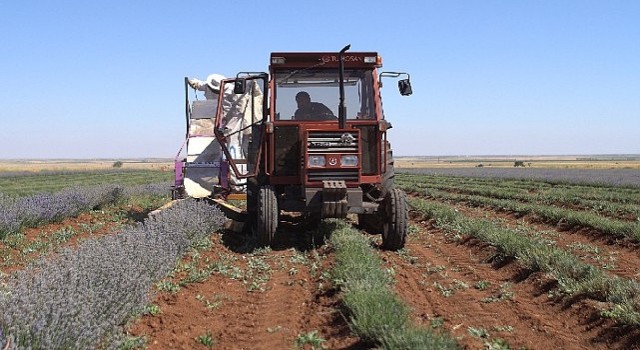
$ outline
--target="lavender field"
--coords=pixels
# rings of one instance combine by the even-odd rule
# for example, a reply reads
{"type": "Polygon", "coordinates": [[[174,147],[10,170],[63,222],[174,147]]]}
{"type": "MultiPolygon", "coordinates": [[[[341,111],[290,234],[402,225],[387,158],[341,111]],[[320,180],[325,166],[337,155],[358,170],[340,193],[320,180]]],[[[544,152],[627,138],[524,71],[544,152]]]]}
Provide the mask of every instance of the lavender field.
{"type": "MultiPolygon", "coordinates": [[[[252,245],[246,236],[233,237],[221,230],[225,219],[218,209],[192,200],[177,201],[148,217],[148,213],[169,201],[165,174],[158,172],[158,179],[142,173],[103,173],[0,176],[0,308],[0,349],[75,349],[236,348],[245,334],[292,343],[321,333],[320,341],[333,340],[335,324],[315,323],[314,328],[291,328],[316,322],[308,317],[326,314],[313,304],[326,291],[309,292],[310,284],[324,286],[328,275],[315,270],[334,250],[325,250],[326,256],[289,249],[247,253],[244,247],[252,245]],[[239,304],[273,308],[250,313],[239,304]],[[129,198],[156,197],[146,206],[129,198]],[[285,309],[292,305],[314,306],[305,308],[285,309]],[[78,239],[69,245],[66,240],[71,236],[78,239]],[[283,332],[293,329],[286,340],[283,332]],[[43,229],[54,226],[57,231],[43,229]]],[[[531,266],[558,277],[566,288],[552,291],[557,294],[590,295],[575,286],[602,287],[595,292],[609,307],[596,310],[604,321],[621,322],[633,328],[640,324],[635,252],[624,256],[626,251],[609,245],[640,242],[640,170],[596,170],[509,168],[401,169],[394,183],[411,194],[413,202],[427,205],[411,209],[425,217],[413,222],[407,251],[398,253],[375,250],[373,256],[382,255],[388,269],[399,270],[396,281],[402,300],[419,300],[413,306],[423,315],[457,315],[470,325],[459,330],[460,321],[446,321],[440,327],[466,342],[465,348],[488,348],[489,339],[472,335],[471,330],[490,329],[493,334],[506,323],[514,330],[499,333],[515,348],[536,348],[538,336],[514,308],[510,301],[493,295],[516,295],[519,303],[550,324],[552,342],[563,340],[579,327],[555,324],[558,312],[528,296],[524,288],[503,283],[511,278],[472,257],[474,251],[462,244],[453,244],[446,238],[464,234],[487,240],[516,262],[532,261],[531,266]],[[457,257],[459,266],[482,272],[482,277],[451,269],[443,273],[424,274],[426,269],[446,269],[457,257]],[[606,243],[575,238],[583,231],[606,237],[606,243]],[[496,314],[503,323],[496,326],[487,322],[485,314],[496,314]],[[516,229],[497,227],[509,219],[516,229]],[[587,274],[575,279],[574,266],[587,274]],[[549,236],[559,241],[552,252],[549,236]],[[427,213],[433,225],[426,232],[427,213]],[[435,303],[444,309],[429,309],[435,303]],[[570,275],[560,274],[566,266],[570,275]],[[460,233],[444,231],[469,229],[460,233]]],[[[363,237],[367,250],[377,243],[354,231],[353,237],[363,237]]],[[[343,305],[339,292],[327,305],[343,305]]],[[[302,346],[271,346],[267,348],[306,348],[302,346]]],[[[342,320],[344,308],[334,311],[342,320]]],[[[348,348],[334,344],[323,348],[348,348]]],[[[582,318],[570,315],[562,321],[582,318]]],[[[359,253],[354,261],[365,261],[359,253]]],[[[263,340],[248,339],[258,345],[263,340]]],[[[396,348],[435,348],[422,346],[396,348]]]]}
{"type": "Polygon", "coordinates": [[[126,186],[141,185],[155,183],[170,182],[173,178],[172,172],[161,171],[130,169],[88,170],[51,170],[43,169],[37,172],[29,171],[0,171],[0,193],[13,197],[57,192],[66,189],[76,187],[85,187],[103,185],[116,185],[126,186]]]}
{"type": "Polygon", "coordinates": [[[164,276],[186,248],[212,230],[220,227],[223,218],[221,214],[197,203],[185,202],[166,212],[138,223],[127,215],[156,208],[169,200],[169,184],[166,173],[160,172],[122,171],[76,172],[6,173],[0,174],[0,281],[0,349],[94,348],[100,343],[105,348],[114,348],[122,341],[121,327],[126,320],[138,313],[146,306],[152,282],[164,276]],[[84,232],[85,237],[75,246],[65,247],[65,241],[84,232]],[[87,218],[76,226],[70,226],[68,222],[86,212],[87,218]],[[55,232],[45,231],[48,224],[66,222],[55,232]],[[187,212],[198,214],[188,223],[183,222],[187,212]],[[101,228],[110,235],[86,235],[101,228]],[[113,222],[116,231],[108,232],[109,222],[113,222]],[[28,228],[40,233],[26,235],[28,228]]]}
{"type": "Polygon", "coordinates": [[[65,249],[52,259],[42,259],[29,267],[0,281],[0,349],[57,349],[122,348],[127,339],[122,332],[122,327],[128,319],[142,312],[150,299],[152,284],[167,274],[188,248],[221,227],[224,219],[222,213],[201,202],[184,201],[136,226],[131,226],[114,235],[103,236],[85,241],[75,249],[65,249]]]}
{"type": "Polygon", "coordinates": [[[124,186],[113,184],[84,187],[69,188],[53,193],[42,193],[19,197],[10,197],[0,192],[0,240],[10,235],[19,233],[20,229],[27,227],[32,227],[61,220],[65,218],[75,216],[82,212],[97,209],[107,205],[111,205],[128,198],[144,195],[149,196],[167,196],[169,185],[166,183],[129,186],[124,186]]]}
{"type": "Polygon", "coordinates": [[[466,177],[485,178],[508,179],[536,180],[554,183],[571,183],[601,185],[608,185],[630,187],[640,187],[640,170],[636,169],[564,169],[518,168],[494,168],[485,167],[481,168],[434,168],[412,169],[397,169],[397,172],[408,174],[441,175],[466,177]]]}

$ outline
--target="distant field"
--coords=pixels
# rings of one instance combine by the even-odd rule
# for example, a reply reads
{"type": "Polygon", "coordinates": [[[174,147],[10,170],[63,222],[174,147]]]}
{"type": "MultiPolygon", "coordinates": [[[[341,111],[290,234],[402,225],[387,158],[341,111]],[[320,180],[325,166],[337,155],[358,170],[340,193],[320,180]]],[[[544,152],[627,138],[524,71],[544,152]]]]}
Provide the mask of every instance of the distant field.
{"type": "Polygon", "coordinates": [[[522,156],[484,157],[396,157],[395,162],[395,168],[399,173],[422,174],[484,178],[517,179],[532,179],[553,182],[571,182],[587,184],[604,184],[618,186],[640,186],[640,156],[634,155],[615,157],[563,156],[542,156],[528,157],[522,156]],[[520,167],[514,167],[516,161],[522,162],[520,167]]]}
{"type": "MultiPolygon", "coordinates": [[[[470,168],[479,167],[502,168],[513,168],[515,161],[522,161],[526,168],[599,169],[640,169],[640,156],[635,155],[625,157],[615,158],[594,158],[575,156],[510,156],[488,157],[438,157],[434,156],[424,157],[395,157],[395,168],[470,168]]],[[[97,170],[112,169],[115,162],[122,161],[122,169],[136,169],[172,171],[174,166],[172,159],[132,159],[128,160],[106,159],[79,159],[77,160],[0,160],[0,172],[14,172],[69,171],[86,170],[90,171],[97,170]]]]}
{"type": "Polygon", "coordinates": [[[542,156],[528,157],[524,156],[520,157],[511,156],[509,157],[497,157],[493,158],[471,157],[395,157],[395,164],[396,168],[468,168],[481,167],[504,168],[513,168],[516,161],[520,161],[528,168],[590,169],[640,169],[640,156],[622,157],[620,159],[559,156],[542,156]]]}
{"type": "Polygon", "coordinates": [[[173,161],[169,159],[130,160],[104,159],[96,160],[82,159],[77,160],[0,160],[0,172],[20,172],[25,171],[30,172],[53,171],[72,171],[85,170],[92,171],[96,170],[113,169],[116,162],[118,161],[122,162],[122,169],[164,170],[168,171],[173,169],[173,161]]]}
{"type": "Polygon", "coordinates": [[[23,171],[17,172],[0,172],[0,195],[21,196],[33,195],[45,192],[56,192],[69,187],[82,187],[112,184],[118,184],[124,186],[129,186],[156,183],[166,183],[168,194],[170,181],[174,178],[172,172],[146,169],[115,169],[84,171],[73,171],[67,170],[58,172],[47,169],[42,172],[27,172],[23,171]]]}
{"type": "Polygon", "coordinates": [[[474,178],[513,179],[527,181],[531,180],[542,181],[549,183],[568,183],[594,185],[620,186],[623,187],[640,187],[640,170],[636,169],[599,169],[571,168],[567,169],[557,168],[491,168],[487,167],[475,168],[454,167],[450,168],[425,168],[410,168],[398,169],[396,173],[405,174],[450,176],[474,178]]]}

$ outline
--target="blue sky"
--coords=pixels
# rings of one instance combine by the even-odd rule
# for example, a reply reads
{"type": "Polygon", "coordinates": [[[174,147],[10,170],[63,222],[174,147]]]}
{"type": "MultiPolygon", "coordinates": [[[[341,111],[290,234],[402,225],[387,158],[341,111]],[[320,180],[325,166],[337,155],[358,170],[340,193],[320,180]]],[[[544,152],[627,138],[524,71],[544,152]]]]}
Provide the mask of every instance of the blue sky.
{"type": "Polygon", "coordinates": [[[389,136],[397,155],[607,154],[640,152],[640,1],[331,1],[166,1],[144,2],[100,1],[3,1],[0,13],[0,158],[113,158],[173,157],[184,139],[184,76],[205,78],[210,72],[231,76],[240,71],[266,71],[271,51],[336,51],[350,43],[353,51],[378,51],[383,58],[384,70],[410,72],[414,95],[401,98],[391,83],[383,89],[385,114],[393,125],[389,136]]]}

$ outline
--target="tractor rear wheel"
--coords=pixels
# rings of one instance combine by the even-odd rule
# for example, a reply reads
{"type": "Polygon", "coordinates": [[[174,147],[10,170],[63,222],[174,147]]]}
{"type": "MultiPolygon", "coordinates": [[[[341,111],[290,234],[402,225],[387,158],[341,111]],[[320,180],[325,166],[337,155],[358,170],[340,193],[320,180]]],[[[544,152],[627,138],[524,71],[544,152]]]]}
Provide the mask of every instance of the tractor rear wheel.
{"type": "Polygon", "coordinates": [[[402,190],[396,189],[391,189],[387,194],[383,203],[385,220],[383,227],[382,240],[383,238],[383,248],[389,250],[395,251],[403,248],[405,244],[408,228],[408,223],[409,219],[408,214],[408,206],[406,194],[402,190]]]}
{"type": "Polygon", "coordinates": [[[262,247],[271,245],[278,225],[279,215],[279,210],[274,188],[271,186],[267,185],[259,187],[257,197],[257,206],[254,231],[256,236],[258,245],[262,247]]]}

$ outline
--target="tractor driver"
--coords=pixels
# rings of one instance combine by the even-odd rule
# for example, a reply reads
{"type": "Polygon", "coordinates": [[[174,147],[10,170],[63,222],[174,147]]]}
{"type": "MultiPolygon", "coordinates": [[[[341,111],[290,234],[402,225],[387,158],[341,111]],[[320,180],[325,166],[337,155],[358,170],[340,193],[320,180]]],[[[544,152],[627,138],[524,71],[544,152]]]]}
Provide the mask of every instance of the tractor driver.
{"type": "Polygon", "coordinates": [[[325,105],[319,102],[312,102],[309,94],[305,91],[300,91],[295,97],[297,104],[298,108],[295,113],[293,119],[296,120],[331,120],[336,118],[332,111],[325,105]]]}

